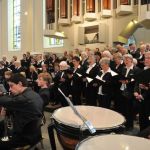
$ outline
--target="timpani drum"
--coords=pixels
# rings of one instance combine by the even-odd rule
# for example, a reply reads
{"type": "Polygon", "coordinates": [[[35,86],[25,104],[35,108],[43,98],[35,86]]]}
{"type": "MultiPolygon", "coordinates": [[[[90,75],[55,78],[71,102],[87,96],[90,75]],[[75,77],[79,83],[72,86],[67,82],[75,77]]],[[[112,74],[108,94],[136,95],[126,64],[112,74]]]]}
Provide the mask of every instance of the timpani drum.
{"type": "MultiPolygon", "coordinates": [[[[71,108],[72,107],[65,107],[58,109],[52,114],[52,118],[54,121],[54,127],[56,130],[58,137],[59,140],[61,144],[64,148],[66,150],[68,149],[69,150],[75,149],[76,144],[89,136],[91,136],[90,132],[86,129],[84,130],[80,129],[83,127],[83,123],[78,116],[76,116],[71,108]]],[[[105,134],[113,132],[116,133],[120,133],[122,132],[124,127],[123,126],[125,122],[125,118],[120,114],[114,111],[107,109],[99,107],[89,106],[75,106],[79,113],[85,118],[90,121],[96,130],[96,133],[93,135],[100,134],[105,134]]]]}
{"type": "Polygon", "coordinates": [[[147,139],[142,138],[133,136],[123,135],[106,135],[104,136],[96,136],[88,138],[83,141],[77,145],[76,150],[149,150],[150,148],[150,141],[147,139]]]}

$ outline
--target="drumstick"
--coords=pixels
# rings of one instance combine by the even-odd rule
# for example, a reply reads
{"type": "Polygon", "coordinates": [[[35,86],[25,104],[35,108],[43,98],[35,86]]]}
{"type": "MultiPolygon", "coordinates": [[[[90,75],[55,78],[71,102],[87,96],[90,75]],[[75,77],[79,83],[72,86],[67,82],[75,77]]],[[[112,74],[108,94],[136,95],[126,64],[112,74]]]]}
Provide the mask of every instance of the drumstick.
{"type": "Polygon", "coordinates": [[[74,106],[73,104],[67,96],[66,98],[66,96],[59,87],[58,90],[64,97],[68,103],[68,104],[72,109],[77,116],[81,119],[86,127],[87,127],[91,134],[94,134],[96,131],[96,129],[95,129],[90,121],[86,120],[87,119],[83,117],[77,110],[74,106]]]}

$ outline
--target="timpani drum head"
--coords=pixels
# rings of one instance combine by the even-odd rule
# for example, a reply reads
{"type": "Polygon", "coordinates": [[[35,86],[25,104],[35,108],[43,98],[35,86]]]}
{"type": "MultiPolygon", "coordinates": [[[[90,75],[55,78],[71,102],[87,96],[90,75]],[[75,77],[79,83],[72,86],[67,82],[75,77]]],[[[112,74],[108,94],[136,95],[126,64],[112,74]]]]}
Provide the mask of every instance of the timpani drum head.
{"type": "Polygon", "coordinates": [[[97,136],[86,139],[77,145],[76,150],[150,150],[150,140],[138,137],[133,136],[121,135],[107,135],[103,136],[97,136]]]}
{"type": "MultiPolygon", "coordinates": [[[[99,130],[103,130],[115,128],[121,125],[125,122],[125,118],[120,114],[114,111],[107,109],[99,107],[89,106],[75,106],[79,113],[84,117],[91,122],[95,129],[99,130]]],[[[80,128],[83,124],[82,120],[77,116],[76,115],[71,108],[72,107],[63,107],[58,109],[52,114],[52,118],[58,122],[65,125],[76,128],[80,128]]]]}

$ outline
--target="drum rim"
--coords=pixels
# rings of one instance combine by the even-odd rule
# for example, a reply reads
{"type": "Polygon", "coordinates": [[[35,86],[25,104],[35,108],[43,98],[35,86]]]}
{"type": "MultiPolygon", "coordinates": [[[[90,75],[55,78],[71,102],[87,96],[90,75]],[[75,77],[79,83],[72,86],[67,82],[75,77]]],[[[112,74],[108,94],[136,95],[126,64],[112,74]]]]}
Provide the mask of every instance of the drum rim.
{"type": "Polygon", "coordinates": [[[101,136],[111,136],[109,135],[115,136],[119,136],[119,135],[127,137],[134,137],[140,139],[147,140],[149,140],[141,137],[139,137],[130,135],[118,134],[102,134],[104,135],[100,135],[90,136],[87,138],[83,140],[76,145],[75,150],[79,150],[79,147],[85,142],[93,138],[101,136]]]}
{"type": "MultiPolygon", "coordinates": [[[[80,125],[76,125],[63,122],[55,117],[54,115],[60,108],[56,110],[55,110],[53,114],[52,115],[52,119],[56,120],[59,124],[61,124],[71,127],[78,129],[80,129],[83,125],[84,127],[84,124],[80,125]]],[[[101,130],[102,131],[106,130],[115,129],[122,126],[124,123],[125,125],[126,120],[124,116],[121,114],[117,112],[115,113],[117,113],[121,115],[124,120],[120,125],[113,126],[113,127],[99,128],[94,128],[97,130],[101,130]]],[[[111,110],[106,108],[104,108],[102,109],[106,109],[114,112],[116,111],[111,110]]],[[[91,107],[95,107],[97,106],[89,106],[91,107]]],[[[101,106],[96,108],[102,108],[101,106]]],[[[69,108],[70,108],[70,106],[66,106],[69,108]]],[[[84,106],[82,105],[77,105],[80,106],[84,106]]],[[[85,130],[88,128],[84,128],[85,130]]]]}

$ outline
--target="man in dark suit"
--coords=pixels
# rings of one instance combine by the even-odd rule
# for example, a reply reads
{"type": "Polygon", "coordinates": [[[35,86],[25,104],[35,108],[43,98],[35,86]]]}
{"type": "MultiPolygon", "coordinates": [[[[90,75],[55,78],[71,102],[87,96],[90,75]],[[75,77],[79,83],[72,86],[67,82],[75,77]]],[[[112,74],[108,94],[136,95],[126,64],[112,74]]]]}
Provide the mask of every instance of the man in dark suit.
{"type": "Polygon", "coordinates": [[[129,48],[128,53],[132,55],[134,59],[135,57],[137,59],[139,55],[139,50],[137,50],[136,45],[134,43],[130,43],[132,44],[129,44],[129,48]]]}
{"type": "Polygon", "coordinates": [[[88,65],[88,57],[86,52],[82,52],[81,55],[81,60],[80,64],[86,72],[88,65]]]}
{"type": "Polygon", "coordinates": [[[13,148],[21,147],[27,145],[33,145],[38,142],[41,137],[41,120],[43,107],[43,102],[40,96],[29,88],[27,88],[27,81],[25,77],[23,75],[19,74],[15,74],[10,78],[8,84],[9,82],[10,91],[12,94],[12,96],[4,96],[0,97],[0,105],[4,107],[11,112],[11,113],[13,117],[13,128],[12,137],[7,141],[0,140],[0,149],[5,150],[9,150],[13,148]]]}
{"type": "Polygon", "coordinates": [[[150,64],[150,51],[145,53],[145,61],[144,59],[145,66],[144,70],[140,73],[140,78],[143,78],[142,81],[141,81],[137,79],[136,86],[134,90],[134,95],[136,99],[140,102],[140,106],[139,119],[140,129],[141,131],[148,127],[149,125],[150,127],[150,99],[149,101],[150,93],[150,81],[145,81],[148,80],[149,80],[150,64]]]}

